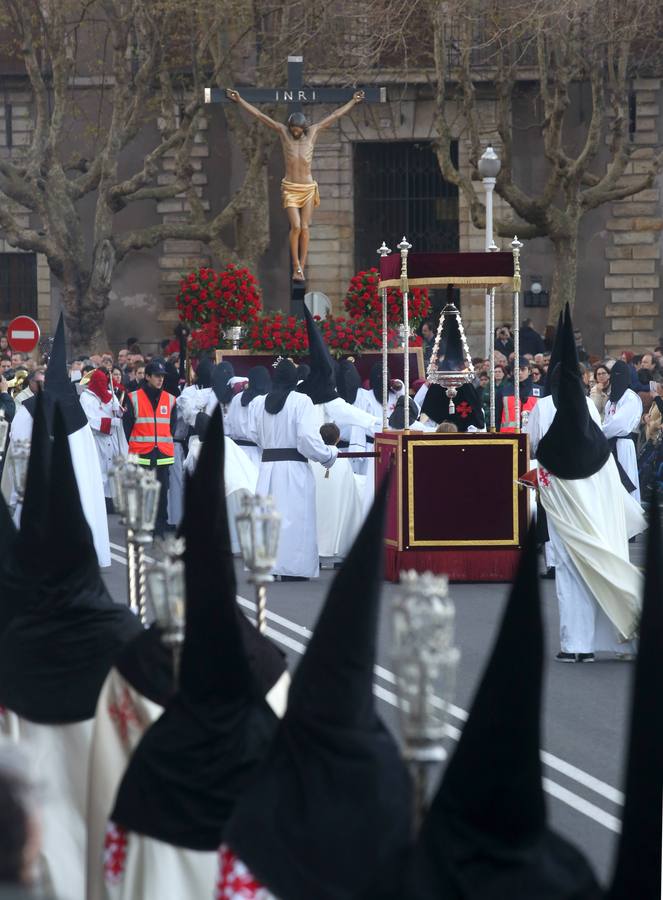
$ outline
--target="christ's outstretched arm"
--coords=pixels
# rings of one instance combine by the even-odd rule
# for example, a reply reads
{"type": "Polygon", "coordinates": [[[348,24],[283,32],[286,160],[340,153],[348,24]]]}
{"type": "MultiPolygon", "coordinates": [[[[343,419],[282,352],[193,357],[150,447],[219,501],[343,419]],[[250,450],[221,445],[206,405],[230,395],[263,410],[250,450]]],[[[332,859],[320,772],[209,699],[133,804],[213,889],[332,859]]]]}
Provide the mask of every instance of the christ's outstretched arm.
{"type": "Polygon", "coordinates": [[[229,99],[236,103],[261,122],[274,130],[281,132],[285,131],[285,126],[269,117],[257,108],[245,100],[240,96],[239,92],[233,89],[226,89],[226,94],[229,99]]]}
{"type": "Polygon", "coordinates": [[[354,108],[354,106],[363,101],[365,96],[364,91],[355,91],[352,99],[316,124],[312,127],[316,131],[320,131],[330,127],[333,123],[337,121],[354,108]]]}

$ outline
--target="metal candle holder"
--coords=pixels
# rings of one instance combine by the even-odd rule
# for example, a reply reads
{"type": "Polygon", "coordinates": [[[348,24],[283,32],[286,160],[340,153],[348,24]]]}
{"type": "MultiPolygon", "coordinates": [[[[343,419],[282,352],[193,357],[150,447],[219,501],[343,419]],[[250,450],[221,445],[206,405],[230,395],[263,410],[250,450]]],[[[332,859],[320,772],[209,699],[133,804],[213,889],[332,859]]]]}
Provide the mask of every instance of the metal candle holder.
{"type": "Polygon", "coordinates": [[[161,486],[157,480],[155,469],[145,467],[137,463],[135,456],[130,456],[126,459],[119,457],[115,459],[111,479],[111,489],[114,506],[120,515],[122,524],[126,525],[127,577],[129,603],[132,610],[140,615],[143,625],[146,620],[146,586],[145,545],[151,543],[157,514],[161,486]]]}
{"type": "MultiPolygon", "coordinates": [[[[383,420],[382,425],[383,431],[387,431],[388,421],[388,398],[389,394],[388,375],[388,318],[387,313],[388,289],[384,286],[381,290],[382,310],[382,406],[383,420]]],[[[389,255],[391,251],[383,240],[381,247],[380,247],[377,252],[381,259],[389,255]]]]}
{"type": "Polygon", "coordinates": [[[454,630],[455,608],[448,592],[448,578],[427,572],[403,571],[400,576],[400,586],[393,603],[393,659],[401,725],[404,742],[404,757],[411,770],[415,786],[414,813],[415,827],[419,826],[426,810],[431,772],[447,757],[444,743],[447,727],[448,709],[455,692],[455,678],[460,652],[454,645],[454,630]]]}
{"type": "Polygon", "coordinates": [[[18,499],[18,503],[22,505],[24,499],[29,461],[31,447],[31,443],[30,439],[19,439],[12,442],[12,452],[8,462],[11,466],[14,488],[18,499]]]}
{"type": "MultiPolygon", "coordinates": [[[[398,246],[401,254],[401,290],[403,297],[403,326],[405,335],[409,335],[409,288],[407,270],[407,262],[409,251],[412,246],[407,240],[404,235],[398,246]]],[[[409,430],[409,416],[410,412],[408,400],[409,396],[409,386],[410,382],[409,373],[409,339],[406,339],[404,347],[404,390],[405,394],[404,409],[404,430],[409,430]]]]}
{"type": "Polygon", "coordinates": [[[445,387],[449,403],[449,413],[453,415],[455,411],[454,399],[457,392],[457,388],[473,379],[475,370],[472,362],[461,316],[457,307],[453,303],[449,303],[442,309],[427,373],[427,378],[429,382],[445,387]],[[439,349],[445,321],[447,317],[455,317],[457,320],[463,355],[463,368],[459,370],[438,370],[439,349]]]}
{"type": "Polygon", "coordinates": [[[256,593],[257,626],[259,631],[264,633],[266,629],[266,601],[267,585],[274,580],[272,573],[277,559],[281,522],[281,517],[274,505],[273,497],[256,496],[246,493],[242,499],[242,507],[236,518],[237,533],[244,562],[250,572],[249,581],[255,585],[256,593]]]}
{"type": "Polygon", "coordinates": [[[242,325],[234,325],[226,328],[224,332],[224,338],[230,342],[233,350],[238,350],[242,336],[242,325]]]}
{"type": "Polygon", "coordinates": [[[186,619],[185,592],[185,570],[183,558],[185,543],[183,539],[170,536],[156,542],[159,558],[151,565],[147,572],[147,587],[155,620],[162,632],[162,642],[172,652],[175,680],[178,680],[182,647],[184,640],[186,619]]]}

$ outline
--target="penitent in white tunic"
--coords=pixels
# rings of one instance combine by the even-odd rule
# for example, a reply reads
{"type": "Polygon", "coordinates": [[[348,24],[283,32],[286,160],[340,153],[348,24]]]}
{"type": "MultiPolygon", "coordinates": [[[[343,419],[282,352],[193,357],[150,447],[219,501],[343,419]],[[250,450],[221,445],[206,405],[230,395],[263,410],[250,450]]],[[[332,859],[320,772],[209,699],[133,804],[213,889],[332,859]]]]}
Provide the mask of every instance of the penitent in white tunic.
{"type": "MultiPolygon", "coordinates": [[[[317,577],[319,573],[315,487],[315,479],[309,463],[298,461],[279,461],[275,462],[261,462],[256,493],[260,495],[271,495],[282,518],[279,550],[274,574],[301,577],[317,577]]],[[[265,410],[265,396],[257,397],[251,419],[251,437],[262,450],[279,449],[295,449],[313,463],[319,463],[328,469],[336,461],[337,449],[324,444],[319,433],[319,418],[309,396],[292,391],[287,397],[282,410],[274,415],[265,410]]]]}
{"type": "Polygon", "coordinates": [[[114,394],[106,404],[94,393],[86,389],[80,394],[80,402],[87,417],[89,425],[92,431],[98,453],[105,497],[110,497],[111,493],[109,476],[113,466],[113,461],[118,457],[126,458],[128,451],[128,446],[122,425],[120,404],[114,394]],[[102,432],[102,419],[111,419],[111,427],[109,432],[102,432]]]}
{"type": "Polygon", "coordinates": [[[242,392],[233,397],[229,405],[224,425],[227,436],[234,440],[255,466],[259,466],[261,459],[261,451],[252,441],[250,420],[252,413],[252,404],[255,398],[245,406],[241,404],[242,392]],[[239,443],[241,441],[251,441],[253,445],[249,446],[239,443]]]}
{"type": "Polygon", "coordinates": [[[636,500],[640,502],[640,491],[636,449],[633,441],[629,436],[639,428],[643,410],[643,403],[636,393],[628,388],[616,404],[608,400],[605,407],[603,429],[606,439],[617,438],[616,448],[618,460],[630,480],[637,487],[631,494],[636,500]]]}

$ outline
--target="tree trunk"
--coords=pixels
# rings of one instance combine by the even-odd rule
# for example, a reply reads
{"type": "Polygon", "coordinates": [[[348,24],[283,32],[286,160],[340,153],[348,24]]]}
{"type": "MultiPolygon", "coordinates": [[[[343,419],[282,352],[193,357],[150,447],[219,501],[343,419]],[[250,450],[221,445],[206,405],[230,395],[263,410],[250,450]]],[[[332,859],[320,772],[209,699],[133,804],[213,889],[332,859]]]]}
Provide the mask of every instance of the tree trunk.
{"type": "Polygon", "coordinates": [[[577,221],[571,231],[563,234],[550,236],[554,251],[554,265],[548,319],[549,325],[556,325],[559,313],[568,301],[571,311],[575,302],[577,279],[578,223],[577,221]]]}
{"type": "Polygon", "coordinates": [[[71,356],[87,355],[107,349],[107,341],[104,325],[104,314],[109,301],[108,292],[100,292],[90,287],[86,290],[78,284],[63,284],[62,299],[64,317],[68,338],[69,352],[71,356]]]}

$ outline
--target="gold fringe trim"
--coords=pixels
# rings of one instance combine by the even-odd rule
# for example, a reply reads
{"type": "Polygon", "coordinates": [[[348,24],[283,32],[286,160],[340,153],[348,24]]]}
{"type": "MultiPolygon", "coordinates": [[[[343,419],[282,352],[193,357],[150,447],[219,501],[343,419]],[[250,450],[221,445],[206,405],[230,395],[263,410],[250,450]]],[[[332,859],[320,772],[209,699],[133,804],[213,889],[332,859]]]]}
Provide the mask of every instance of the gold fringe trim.
{"type": "MultiPolygon", "coordinates": [[[[409,278],[407,284],[411,287],[424,287],[442,285],[489,287],[503,285],[512,285],[512,290],[520,290],[520,285],[516,286],[516,278],[509,276],[437,276],[429,278],[409,278]]],[[[399,278],[380,281],[377,288],[382,289],[393,287],[402,289],[402,280],[399,278]]]]}

